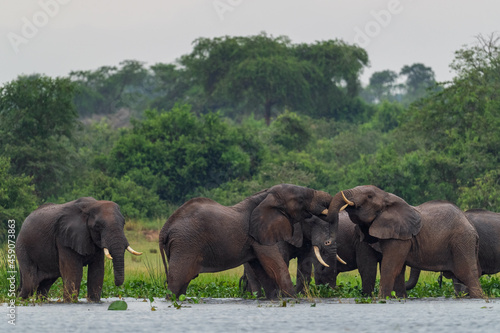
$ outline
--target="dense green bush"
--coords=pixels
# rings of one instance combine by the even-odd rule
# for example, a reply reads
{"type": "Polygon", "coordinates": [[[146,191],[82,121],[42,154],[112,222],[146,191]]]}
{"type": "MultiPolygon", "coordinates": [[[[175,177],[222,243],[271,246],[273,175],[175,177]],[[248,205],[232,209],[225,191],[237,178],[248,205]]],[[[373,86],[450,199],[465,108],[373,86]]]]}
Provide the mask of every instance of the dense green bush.
{"type": "Polygon", "coordinates": [[[161,200],[155,192],[150,189],[138,185],[127,176],[117,178],[106,175],[100,171],[93,170],[86,174],[82,174],[78,182],[73,185],[73,189],[69,192],[53,200],[56,202],[61,203],[74,200],[81,197],[91,196],[97,200],[108,200],[117,203],[120,207],[120,211],[126,218],[137,219],[152,219],[158,217],[164,217],[167,212],[167,206],[165,202],[161,200]]]}
{"type": "Polygon", "coordinates": [[[31,178],[26,176],[16,176],[11,173],[10,159],[0,156],[0,245],[5,242],[7,235],[7,220],[15,220],[16,230],[18,232],[21,225],[27,215],[36,208],[36,197],[34,191],[34,187],[31,183],[31,178]]]}
{"type": "Polygon", "coordinates": [[[228,125],[217,113],[211,113],[198,117],[192,113],[188,105],[177,105],[172,110],[160,112],[155,110],[146,110],[144,120],[133,122],[133,129],[121,136],[112,149],[108,163],[108,169],[111,175],[118,177],[128,176],[139,185],[152,189],[164,200],[180,203],[191,193],[199,187],[214,188],[227,181],[251,176],[252,164],[259,162],[251,159],[255,157],[255,145],[247,143],[252,139],[240,134],[238,127],[228,125]],[[251,148],[248,153],[244,148],[251,148]]]}

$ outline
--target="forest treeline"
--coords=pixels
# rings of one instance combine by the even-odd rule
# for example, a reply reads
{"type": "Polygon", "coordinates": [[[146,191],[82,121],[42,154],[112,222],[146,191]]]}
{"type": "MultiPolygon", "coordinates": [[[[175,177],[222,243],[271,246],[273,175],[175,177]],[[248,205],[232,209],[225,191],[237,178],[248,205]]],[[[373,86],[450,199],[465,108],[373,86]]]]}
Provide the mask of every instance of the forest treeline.
{"type": "Polygon", "coordinates": [[[118,202],[126,218],[141,220],[165,218],[182,203],[194,196],[206,196],[226,205],[234,204],[250,194],[278,183],[291,183],[335,193],[341,189],[363,184],[372,184],[400,196],[413,205],[435,199],[451,200],[463,209],[478,208],[500,211],[500,45],[498,36],[479,36],[476,43],[457,50],[450,67],[456,74],[451,82],[437,83],[431,68],[419,63],[404,66],[399,73],[389,70],[373,73],[367,86],[360,85],[360,74],[370,63],[365,49],[336,40],[294,45],[286,36],[273,37],[263,33],[255,36],[241,37],[200,38],[193,42],[193,51],[172,64],[160,63],[147,67],[141,61],[127,60],[116,66],[104,66],[95,70],[71,72],[67,77],[52,78],[42,74],[20,76],[0,87],[0,219],[22,221],[37,205],[47,202],[63,202],[86,196],[118,202]],[[118,127],[110,119],[124,110],[133,117],[127,126],[118,127]]]}

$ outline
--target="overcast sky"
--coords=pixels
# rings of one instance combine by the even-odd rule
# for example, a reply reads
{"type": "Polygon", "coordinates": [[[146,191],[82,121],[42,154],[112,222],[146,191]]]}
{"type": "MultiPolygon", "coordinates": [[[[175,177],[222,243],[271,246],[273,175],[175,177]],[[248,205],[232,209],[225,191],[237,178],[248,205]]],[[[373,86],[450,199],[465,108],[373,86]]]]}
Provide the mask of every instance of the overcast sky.
{"type": "Polygon", "coordinates": [[[500,31],[500,1],[496,0],[313,0],[306,1],[292,0],[134,0],[0,0],[0,85],[12,80],[21,74],[42,73],[53,77],[68,75],[71,70],[93,70],[105,65],[117,65],[124,60],[138,60],[150,65],[160,62],[171,63],[184,54],[191,53],[193,40],[199,37],[213,37],[226,35],[249,36],[263,31],[272,36],[286,35],[295,43],[312,43],[320,40],[341,39],[350,44],[358,44],[367,50],[371,62],[361,78],[366,83],[372,72],[388,69],[398,72],[404,66],[419,62],[433,69],[439,82],[453,78],[449,68],[455,52],[465,44],[473,43],[477,34],[487,35],[500,31]]]}

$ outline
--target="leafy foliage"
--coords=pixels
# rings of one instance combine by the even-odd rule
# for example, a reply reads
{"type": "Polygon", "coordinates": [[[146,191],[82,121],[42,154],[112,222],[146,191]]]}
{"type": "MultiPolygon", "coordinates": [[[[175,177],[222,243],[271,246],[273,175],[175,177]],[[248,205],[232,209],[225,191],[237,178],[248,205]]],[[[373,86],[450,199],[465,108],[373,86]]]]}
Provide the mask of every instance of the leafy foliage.
{"type": "Polygon", "coordinates": [[[186,67],[188,73],[203,90],[209,102],[215,105],[232,108],[240,104],[246,105],[248,109],[256,112],[263,109],[266,123],[270,124],[272,108],[282,110],[286,107],[301,110],[308,110],[312,115],[340,117],[350,115],[363,108],[356,107],[355,98],[359,89],[358,77],[362,69],[368,62],[368,56],[364,50],[337,40],[320,42],[311,45],[303,44],[293,45],[286,36],[272,37],[263,33],[255,36],[243,37],[234,37],[200,38],[195,41],[192,53],[181,57],[180,63],[186,67]],[[351,113],[343,112],[346,108],[351,108],[351,113]]]}
{"type": "Polygon", "coordinates": [[[416,205],[434,199],[445,199],[457,203],[462,209],[479,208],[500,211],[498,170],[500,145],[500,57],[497,36],[479,37],[477,43],[458,50],[451,67],[458,74],[452,81],[435,85],[433,70],[421,64],[405,65],[400,72],[384,71],[374,74],[365,90],[359,84],[359,75],[368,62],[367,51],[339,40],[320,41],[310,44],[294,44],[285,36],[273,37],[262,33],[254,37],[197,38],[191,51],[174,64],[156,64],[148,68],[140,61],[128,60],[116,66],[105,66],[93,71],[75,71],[67,78],[52,79],[41,75],[23,76],[0,87],[0,159],[2,183],[0,189],[3,212],[21,220],[38,204],[48,201],[63,202],[85,195],[118,202],[128,219],[150,220],[167,215],[171,208],[194,196],[208,196],[227,206],[276,183],[291,183],[335,193],[341,189],[362,184],[374,184],[416,205]],[[137,118],[129,126],[117,129],[106,116],[121,108],[130,108],[137,118]],[[95,116],[79,123],[77,110],[81,116],[95,116]],[[262,118],[267,103],[272,113],[262,118]],[[268,127],[265,118],[274,120],[268,127]],[[371,103],[362,102],[361,95],[371,103]]]}
{"type": "Polygon", "coordinates": [[[212,188],[232,179],[249,176],[251,169],[251,155],[242,148],[243,136],[238,134],[237,130],[224,123],[218,114],[210,113],[199,118],[190,112],[190,108],[186,105],[174,107],[170,112],[160,112],[153,110],[145,111],[145,120],[134,122],[134,128],[122,136],[111,151],[109,163],[109,170],[113,175],[118,177],[127,176],[138,184],[154,190],[162,200],[169,200],[173,202],[181,202],[188,194],[194,192],[197,187],[212,188]]]}
{"type": "Polygon", "coordinates": [[[45,198],[56,193],[61,186],[68,180],[72,161],[76,158],[71,141],[77,126],[77,114],[73,102],[74,85],[66,78],[58,78],[54,79],[44,76],[35,75],[31,76],[22,76],[0,88],[0,154],[9,157],[13,172],[18,175],[26,175],[33,178],[35,189],[40,197],[45,198]]]}
{"type": "Polygon", "coordinates": [[[0,235],[0,244],[4,243],[8,234],[7,231],[7,220],[16,220],[16,231],[18,232],[23,220],[30,212],[36,208],[36,197],[34,191],[34,187],[31,183],[31,178],[26,176],[16,176],[11,173],[10,159],[0,156],[0,235]]]}

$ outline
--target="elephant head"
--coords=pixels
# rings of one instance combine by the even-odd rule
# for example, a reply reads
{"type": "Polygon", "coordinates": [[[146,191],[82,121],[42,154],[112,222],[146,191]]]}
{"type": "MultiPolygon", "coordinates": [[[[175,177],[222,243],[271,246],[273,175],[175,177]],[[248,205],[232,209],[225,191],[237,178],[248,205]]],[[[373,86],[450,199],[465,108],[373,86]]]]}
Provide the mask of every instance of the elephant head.
{"type": "Polygon", "coordinates": [[[64,209],[57,223],[59,232],[58,239],[63,245],[72,249],[83,256],[95,254],[96,251],[103,251],[107,258],[113,260],[114,275],[115,283],[118,286],[124,283],[124,253],[126,249],[130,252],[136,255],[143,254],[134,250],[130,247],[123,231],[125,220],[116,203],[109,201],[98,201],[90,197],[85,197],[68,204],[64,209]]]}
{"type": "Polygon", "coordinates": [[[332,199],[331,195],[325,192],[299,186],[287,184],[282,184],[271,187],[262,194],[264,198],[251,213],[249,234],[260,243],[266,245],[272,245],[279,241],[285,241],[297,247],[301,247],[305,237],[311,240],[316,255],[321,263],[326,264],[320,255],[320,250],[336,254],[335,236],[330,225],[317,217],[325,213],[332,199]]]}
{"type": "Polygon", "coordinates": [[[418,212],[401,198],[393,194],[384,191],[372,185],[365,185],[342,191],[336,194],[332,200],[329,208],[327,220],[332,223],[338,222],[338,213],[345,208],[352,222],[358,225],[364,236],[364,241],[376,241],[376,239],[394,239],[407,240],[418,234],[421,228],[421,218],[418,212]]]}

